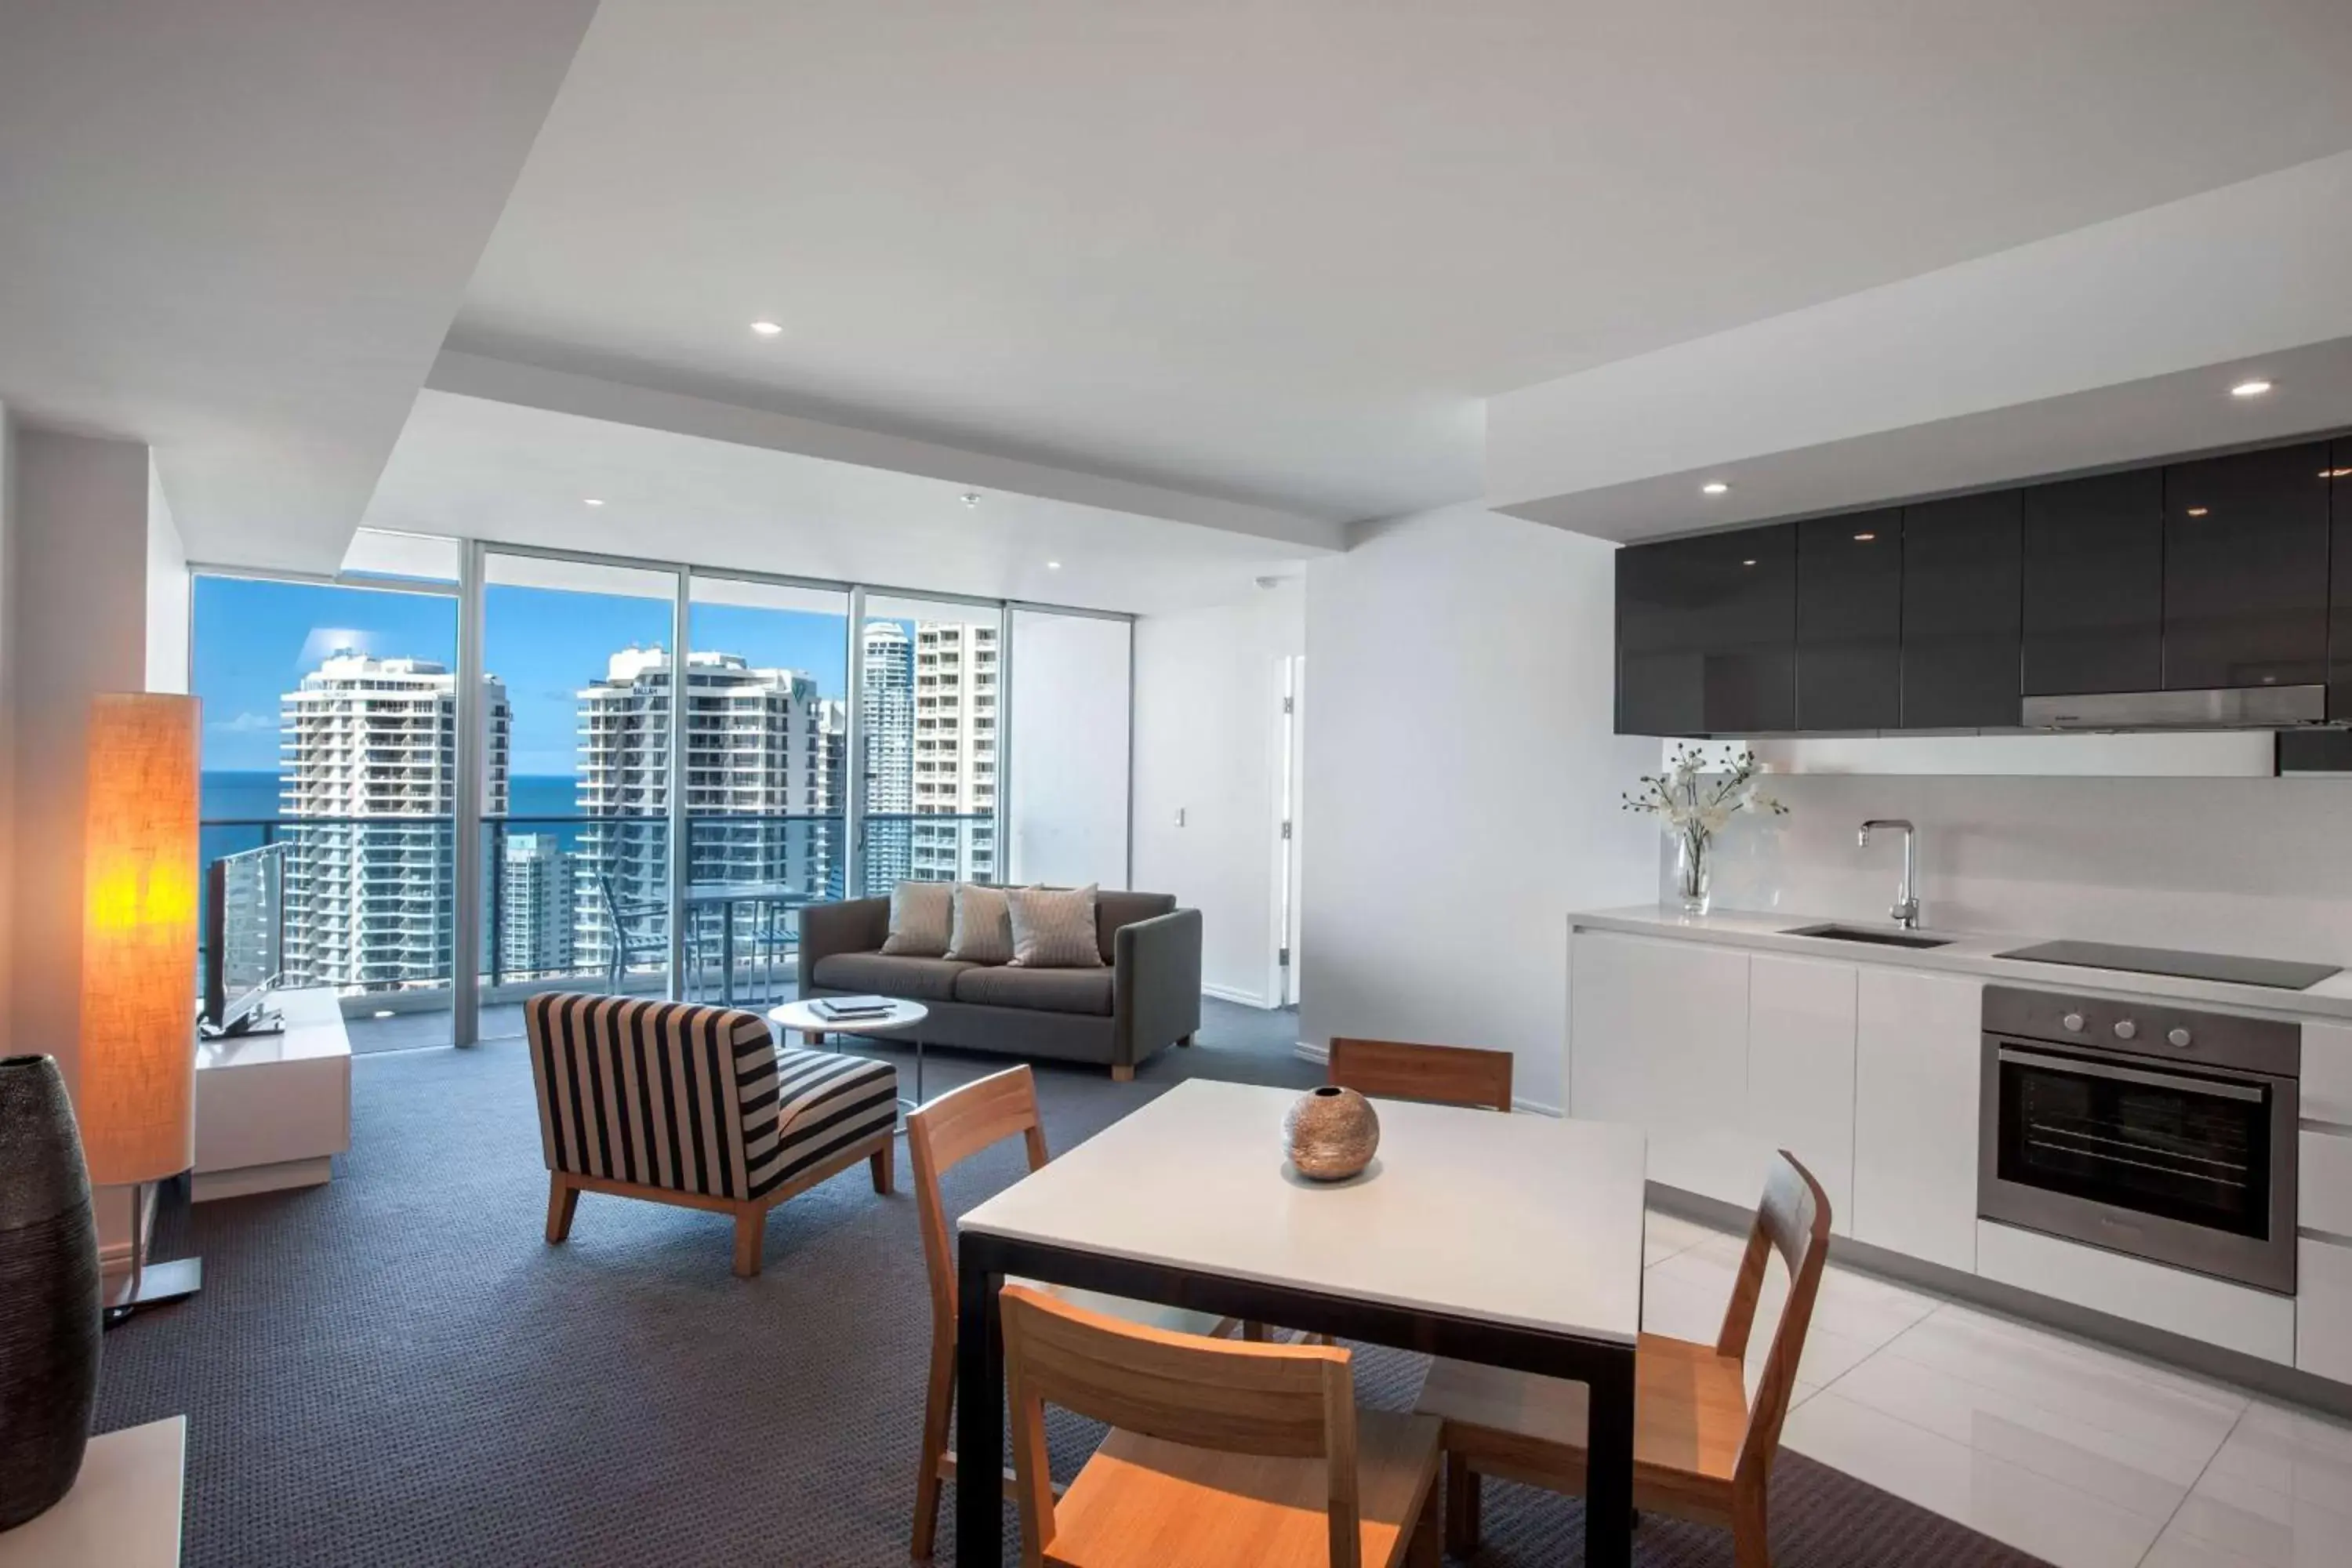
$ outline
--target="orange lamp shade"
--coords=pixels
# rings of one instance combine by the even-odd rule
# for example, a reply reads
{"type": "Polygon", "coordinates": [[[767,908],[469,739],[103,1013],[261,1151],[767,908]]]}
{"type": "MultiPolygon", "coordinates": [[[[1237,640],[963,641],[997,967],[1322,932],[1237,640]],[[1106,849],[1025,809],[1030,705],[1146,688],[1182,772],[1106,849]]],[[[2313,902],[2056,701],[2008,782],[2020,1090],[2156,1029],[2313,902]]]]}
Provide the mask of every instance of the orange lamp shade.
{"type": "Polygon", "coordinates": [[[157,694],[102,694],[93,700],[89,726],[77,1111],[92,1182],[109,1185],[160,1181],[193,1167],[194,1040],[197,979],[200,702],[194,698],[157,694]]]}

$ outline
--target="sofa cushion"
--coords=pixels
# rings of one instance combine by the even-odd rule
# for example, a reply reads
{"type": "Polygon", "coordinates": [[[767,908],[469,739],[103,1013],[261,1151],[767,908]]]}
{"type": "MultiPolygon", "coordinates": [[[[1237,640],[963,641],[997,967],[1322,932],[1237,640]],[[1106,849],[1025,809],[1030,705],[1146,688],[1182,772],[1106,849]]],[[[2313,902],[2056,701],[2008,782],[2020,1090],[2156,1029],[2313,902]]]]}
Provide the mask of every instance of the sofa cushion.
{"type": "Polygon", "coordinates": [[[1124,925],[1171,912],[1178,906],[1174,895],[1121,890],[1102,890],[1097,894],[1096,918],[1099,954],[1106,964],[1114,962],[1116,931],[1124,925]]]}
{"type": "Polygon", "coordinates": [[[950,942],[952,920],[952,889],[950,884],[932,881],[903,880],[897,884],[890,900],[889,926],[881,952],[887,955],[939,958],[946,953],[950,942]]]}
{"type": "Polygon", "coordinates": [[[953,933],[946,956],[965,962],[996,964],[1007,963],[1014,953],[1007,894],[1003,889],[971,883],[955,884],[953,898],[953,933]]]}
{"type": "Polygon", "coordinates": [[[1010,963],[1016,966],[1034,968],[1093,968],[1101,966],[1095,919],[1097,889],[1091,884],[1083,889],[1065,890],[1019,887],[1007,891],[1014,952],[1010,963]]]}
{"type": "Polygon", "coordinates": [[[1038,1011],[1108,1016],[1113,1011],[1113,973],[1108,968],[1068,969],[1028,969],[1008,966],[970,966],[955,978],[955,1000],[970,1004],[1038,1011]]]}
{"type": "Polygon", "coordinates": [[[911,957],[872,952],[830,954],[816,963],[812,975],[816,984],[827,990],[872,994],[914,1001],[948,1001],[955,999],[954,987],[959,975],[978,966],[947,959],[911,957]]]}

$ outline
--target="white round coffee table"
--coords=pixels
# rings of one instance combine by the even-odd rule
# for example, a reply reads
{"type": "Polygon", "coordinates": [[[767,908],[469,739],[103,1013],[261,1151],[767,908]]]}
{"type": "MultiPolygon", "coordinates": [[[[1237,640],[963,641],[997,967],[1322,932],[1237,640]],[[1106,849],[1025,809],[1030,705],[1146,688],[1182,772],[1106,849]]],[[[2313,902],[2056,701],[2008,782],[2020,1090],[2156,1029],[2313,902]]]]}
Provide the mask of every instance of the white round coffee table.
{"type": "MultiPolygon", "coordinates": [[[[817,1012],[809,1002],[798,1001],[775,1006],[767,1013],[769,1020],[782,1029],[818,1037],[827,1034],[862,1036],[887,1034],[914,1026],[928,1017],[928,1008],[920,1003],[891,998],[888,1012],[866,1017],[835,1019],[817,1012]]],[[[923,1043],[919,1036],[915,1040],[916,1071],[914,1098],[897,1097],[901,1109],[900,1130],[904,1127],[903,1111],[919,1108],[923,1100],[923,1043]]]]}

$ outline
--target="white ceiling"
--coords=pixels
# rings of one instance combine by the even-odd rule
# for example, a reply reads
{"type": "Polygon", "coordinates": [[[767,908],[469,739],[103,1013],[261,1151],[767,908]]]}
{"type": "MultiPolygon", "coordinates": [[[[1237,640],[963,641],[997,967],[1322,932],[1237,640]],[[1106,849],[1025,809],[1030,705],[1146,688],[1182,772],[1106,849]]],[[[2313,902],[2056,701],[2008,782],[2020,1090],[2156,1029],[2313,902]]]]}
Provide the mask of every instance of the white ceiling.
{"type": "Polygon", "coordinates": [[[1843,0],[1765,5],[1319,0],[1138,8],[1054,0],[969,6],[747,6],[737,0],[604,0],[464,300],[452,346],[1339,519],[1389,513],[1481,493],[1481,399],[2352,148],[2352,8],[2339,0],[1995,0],[1938,7],[1843,0]],[[747,332],[763,316],[788,329],[772,341],[747,332]]]}
{"type": "Polygon", "coordinates": [[[0,402],[28,421],[134,438],[150,444],[189,552],[196,558],[319,568],[333,566],[456,310],[458,299],[594,6],[591,0],[251,0],[200,6],[179,0],[0,4],[0,402]]]}
{"type": "Polygon", "coordinates": [[[429,389],[420,395],[365,516],[368,526],[788,574],[1150,614],[1231,602],[1253,595],[1257,576],[1296,574],[1301,557],[1324,552],[1293,542],[1016,493],[972,490],[962,483],[429,389]]]}

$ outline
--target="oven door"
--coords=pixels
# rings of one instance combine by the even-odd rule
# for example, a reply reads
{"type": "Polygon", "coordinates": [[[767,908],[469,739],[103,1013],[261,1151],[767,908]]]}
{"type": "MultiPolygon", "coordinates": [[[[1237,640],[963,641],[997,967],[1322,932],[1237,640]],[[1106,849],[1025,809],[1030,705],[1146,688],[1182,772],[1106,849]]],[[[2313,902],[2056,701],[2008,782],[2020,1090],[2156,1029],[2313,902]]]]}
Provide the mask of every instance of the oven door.
{"type": "Polygon", "coordinates": [[[2088,1052],[1990,1035],[1985,1037],[1979,1207],[1981,1215],[2286,1294],[2295,1290],[2295,1191],[2297,1086],[2293,1079],[2214,1068],[2180,1069],[2168,1061],[2115,1052],[2088,1052]]]}

